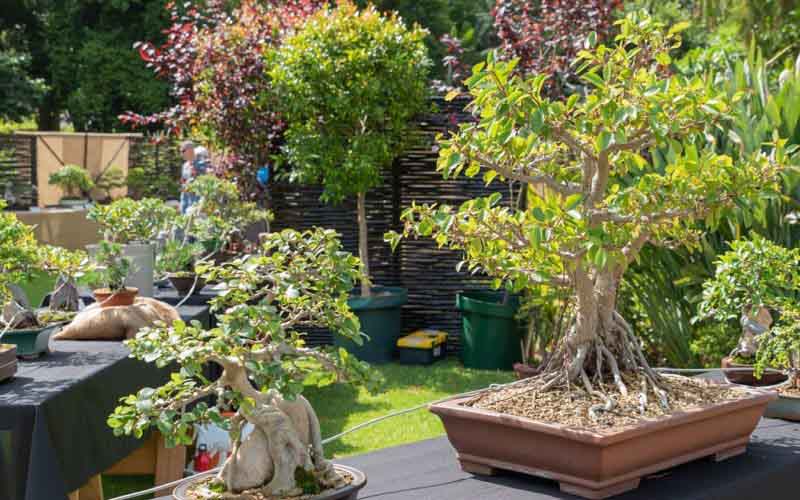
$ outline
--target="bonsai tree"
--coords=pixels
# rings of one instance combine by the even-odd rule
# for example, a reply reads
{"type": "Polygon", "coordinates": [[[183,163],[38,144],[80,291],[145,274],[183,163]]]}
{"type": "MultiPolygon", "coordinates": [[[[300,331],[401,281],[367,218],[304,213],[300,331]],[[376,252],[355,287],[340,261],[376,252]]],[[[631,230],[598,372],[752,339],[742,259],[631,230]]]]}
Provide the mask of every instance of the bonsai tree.
{"type": "MultiPolygon", "coordinates": [[[[78,313],[80,299],[77,284],[78,280],[91,270],[92,266],[86,253],[80,250],[73,251],[60,247],[45,245],[40,248],[39,256],[42,270],[48,274],[56,276],[55,287],[50,296],[49,307],[50,312],[78,313]]],[[[50,314],[51,319],[55,317],[66,319],[70,318],[71,314],[54,315],[50,314]]]]}
{"type": "Polygon", "coordinates": [[[800,388],[800,310],[796,307],[786,307],[782,312],[780,318],[776,324],[763,338],[759,343],[754,370],[755,376],[760,378],[766,368],[782,369],[789,376],[785,390],[793,391],[796,396],[800,388]]]}
{"type": "MultiPolygon", "coordinates": [[[[668,73],[671,50],[680,45],[679,26],[669,31],[644,13],[635,13],[618,22],[619,34],[614,45],[593,47],[592,35],[574,62],[589,89],[586,95],[573,95],[563,102],[542,96],[546,76],[522,77],[513,74],[516,61],[498,62],[490,55],[486,63],[478,64],[466,84],[473,98],[470,108],[478,121],[461,125],[459,132],[442,141],[438,168],[447,176],[483,174],[487,183],[501,178],[529,185],[527,208],[517,210],[500,205],[500,193],[469,201],[456,208],[444,205],[410,207],[403,215],[406,235],[432,236],[442,246],[462,250],[467,269],[487,274],[497,285],[519,292],[540,284],[571,289],[575,298],[575,320],[556,345],[539,375],[531,381],[544,391],[576,385],[603,402],[588,411],[592,418],[616,405],[610,391],[626,396],[632,380],[641,391],[639,401],[652,401],[652,393],[666,412],[670,403],[663,378],[650,367],[631,326],[616,310],[617,292],[626,270],[645,244],[696,246],[701,233],[693,222],[701,219],[712,229],[724,212],[750,206],[779,191],[779,175],[787,159],[783,140],[775,140],[770,155],[760,152],[739,160],[716,152],[704,132],[724,125],[732,100],[698,78],[690,79],[668,73]]],[[[396,245],[401,235],[389,233],[388,240],[396,245]]]]}
{"type": "Polygon", "coordinates": [[[344,380],[367,382],[373,379],[366,366],[342,350],[305,347],[299,329],[305,325],[321,326],[359,341],[359,322],[347,305],[348,292],[361,276],[359,260],[343,251],[336,232],[318,229],[301,233],[291,230],[263,235],[258,252],[219,267],[206,266],[204,277],[225,281],[231,288],[212,303],[219,316],[219,326],[206,330],[197,323],[189,325],[182,322],[141,330],[135,339],[128,341],[132,356],[164,366],[177,362],[182,369],[160,388],[146,388],[124,399],[107,421],[116,434],[132,434],[140,438],[148,427],[157,427],[171,444],[190,444],[193,423],[213,422],[229,430],[234,448],[210,489],[217,493],[242,491],[256,488],[266,496],[297,495],[343,485],[343,480],[324,457],[317,415],[301,393],[305,383],[344,380]],[[224,373],[214,382],[203,377],[201,367],[210,362],[220,365],[224,373]],[[253,424],[254,431],[242,440],[241,433],[243,423],[253,424]],[[214,404],[192,403],[211,395],[217,396],[214,404]],[[232,408],[236,415],[227,421],[219,411],[232,408]]]}
{"type": "Polygon", "coordinates": [[[424,43],[425,31],[418,27],[407,29],[398,15],[385,16],[371,6],[360,12],[351,1],[344,0],[335,7],[322,10],[309,18],[304,27],[271,53],[269,74],[284,105],[287,123],[285,156],[292,167],[289,178],[298,182],[322,184],[322,201],[337,203],[353,195],[357,201],[359,255],[365,267],[365,279],[361,284],[362,296],[370,296],[366,193],[381,183],[381,170],[403,151],[412,136],[409,124],[412,117],[424,109],[427,95],[427,78],[430,64],[424,43]]]}
{"type": "Polygon", "coordinates": [[[111,166],[102,172],[94,181],[94,185],[102,194],[101,200],[108,200],[112,199],[112,190],[127,187],[127,177],[120,167],[116,166],[111,166]]]}
{"type": "Polygon", "coordinates": [[[86,199],[89,192],[94,186],[94,183],[86,170],[79,166],[70,164],[62,167],[49,175],[48,184],[59,186],[62,190],[63,194],[62,200],[77,200],[86,199]]]}
{"type": "Polygon", "coordinates": [[[156,240],[160,233],[167,231],[177,216],[177,211],[166,205],[163,200],[152,198],[145,198],[139,201],[128,198],[124,198],[107,205],[94,205],[87,215],[88,219],[98,223],[105,239],[111,242],[123,244],[136,243],[146,243],[156,240]]]}
{"type": "Polygon", "coordinates": [[[156,267],[159,273],[179,277],[190,277],[195,275],[195,263],[202,258],[204,250],[202,245],[198,243],[185,244],[175,240],[169,240],[165,245],[158,256],[156,267]]]}
{"type": "Polygon", "coordinates": [[[190,235],[198,240],[209,253],[219,256],[223,252],[238,253],[243,249],[246,232],[249,227],[261,221],[265,223],[268,231],[272,215],[269,211],[260,209],[256,203],[243,201],[236,184],[212,175],[203,175],[194,179],[187,187],[187,191],[199,197],[199,201],[193,206],[188,215],[180,218],[176,225],[186,237],[190,235]]]}
{"type": "Polygon", "coordinates": [[[0,200],[0,305],[2,309],[0,316],[0,331],[37,325],[37,319],[21,289],[15,284],[22,282],[36,270],[40,261],[37,243],[33,232],[33,228],[19,221],[13,213],[3,211],[6,206],[5,201],[0,200]]]}
{"type": "Polygon", "coordinates": [[[698,318],[712,318],[724,322],[737,319],[742,327],[742,334],[737,345],[729,355],[733,358],[738,358],[746,364],[752,364],[756,356],[762,336],[769,331],[773,321],[771,312],[783,316],[785,311],[793,311],[800,289],[800,249],[788,249],[754,234],[751,239],[731,242],[731,250],[720,256],[716,263],[715,276],[703,284],[703,299],[700,304],[698,318]]]}
{"type": "Polygon", "coordinates": [[[125,280],[130,272],[132,263],[130,258],[124,257],[122,253],[122,248],[120,244],[102,240],[95,255],[95,259],[96,269],[91,279],[92,282],[95,286],[107,288],[111,294],[118,292],[125,289],[125,280]]]}

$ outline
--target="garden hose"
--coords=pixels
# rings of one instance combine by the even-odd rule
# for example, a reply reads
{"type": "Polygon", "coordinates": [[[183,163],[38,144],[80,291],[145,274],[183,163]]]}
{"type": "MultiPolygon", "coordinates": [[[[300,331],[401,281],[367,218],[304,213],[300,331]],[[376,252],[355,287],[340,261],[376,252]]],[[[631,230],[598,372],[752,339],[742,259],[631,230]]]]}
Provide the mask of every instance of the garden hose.
{"type": "MultiPolygon", "coordinates": [[[[322,440],[323,445],[339,439],[348,434],[373,425],[385,420],[421,410],[435,404],[443,403],[455,399],[476,395],[486,390],[496,390],[522,383],[528,379],[521,379],[505,384],[493,384],[485,388],[470,391],[450,396],[387,414],[359,424],[351,428],[322,440]]],[[[115,497],[109,500],[128,500],[173,487],[199,474],[194,475],[148,489],[115,497]]],[[[741,371],[750,371],[752,368],[731,368],[687,369],[664,367],[654,369],[658,372],[679,373],[695,373],[741,371]]],[[[779,387],[787,382],[769,386],[761,386],[757,389],[769,389],[779,387]]],[[[221,466],[203,472],[202,474],[220,471],[221,466]]],[[[782,373],[782,371],[768,368],[764,372],[782,373]]]]}

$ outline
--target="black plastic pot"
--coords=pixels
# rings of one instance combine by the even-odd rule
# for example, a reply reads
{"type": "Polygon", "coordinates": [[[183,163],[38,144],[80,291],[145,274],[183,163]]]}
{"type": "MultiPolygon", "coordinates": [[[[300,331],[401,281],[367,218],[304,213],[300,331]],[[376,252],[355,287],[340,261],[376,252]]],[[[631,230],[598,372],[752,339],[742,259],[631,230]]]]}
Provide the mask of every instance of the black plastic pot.
{"type": "Polygon", "coordinates": [[[335,344],[344,348],[361,360],[377,364],[391,362],[394,356],[396,343],[401,334],[401,313],[402,307],[407,301],[407,290],[399,287],[374,287],[370,297],[352,296],[348,302],[349,306],[358,317],[361,325],[361,331],[369,337],[360,346],[350,340],[335,335],[335,344]]]}
{"type": "Polygon", "coordinates": [[[461,358],[465,367],[471,368],[497,370],[511,370],[514,364],[521,361],[521,346],[522,330],[515,316],[519,307],[519,299],[515,296],[509,296],[504,304],[504,293],[491,291],[471,291],[458,294],[456,304],[462,315],[461,358]]]}

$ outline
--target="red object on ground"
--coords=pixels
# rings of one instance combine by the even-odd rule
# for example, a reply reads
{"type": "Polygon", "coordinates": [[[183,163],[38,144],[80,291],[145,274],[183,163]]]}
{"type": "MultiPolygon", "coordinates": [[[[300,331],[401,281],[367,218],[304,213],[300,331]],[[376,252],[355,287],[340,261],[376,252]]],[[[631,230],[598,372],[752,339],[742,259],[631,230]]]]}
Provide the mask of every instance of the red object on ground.
{"type": "Polygon", "coordinates": [[[212,467],[212,458],[207,449],[205,444],[201,444],[198,449],[197,453],[194,460],[194,470],[197,472],[202,472],[210,470],[212,467]]]}

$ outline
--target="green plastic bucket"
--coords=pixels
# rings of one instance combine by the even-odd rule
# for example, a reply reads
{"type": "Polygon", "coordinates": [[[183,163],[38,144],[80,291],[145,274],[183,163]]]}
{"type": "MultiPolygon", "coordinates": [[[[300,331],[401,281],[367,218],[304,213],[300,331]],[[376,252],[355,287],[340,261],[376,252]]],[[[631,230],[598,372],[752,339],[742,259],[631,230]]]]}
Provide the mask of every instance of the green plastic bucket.
{"type": "Polygon", "coordinates": [[[521,361],[521,348],[522,330],[515,316],[519,307],[519,298],[511,294],[505,304],[502,303],[504,296],[503,292],[485,291],[469,291],[457,294],[456,305],[462,314],[461,357],[464,366],[470,368],[493,370],[511,370],[514,363],[521,361]]]}
{"type": "Polygon", "coordinates": [[[362,361],[377,364],[391,362],[394,356],[396,341],[401,335],[401,313],[402,307],[407,301],[407,290],[403,288],[391,287],[374,287],[370,297],[353,296],[348,300],[348,304],[353,312],[358,316],[361,326],[361,331],[369,337],[360,346],[350,340],[337,335],[334,336],[335,345],[343,347],[362,361]]]}

